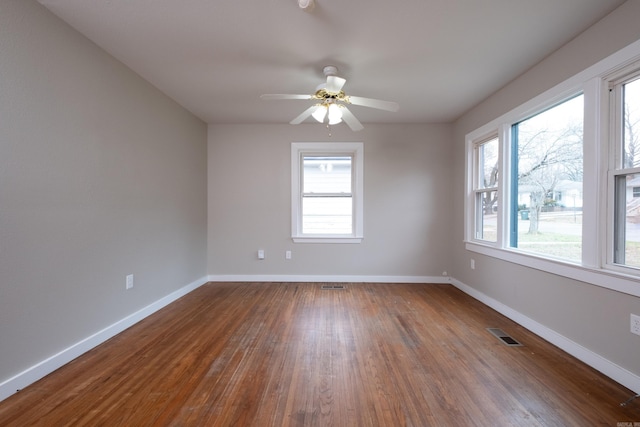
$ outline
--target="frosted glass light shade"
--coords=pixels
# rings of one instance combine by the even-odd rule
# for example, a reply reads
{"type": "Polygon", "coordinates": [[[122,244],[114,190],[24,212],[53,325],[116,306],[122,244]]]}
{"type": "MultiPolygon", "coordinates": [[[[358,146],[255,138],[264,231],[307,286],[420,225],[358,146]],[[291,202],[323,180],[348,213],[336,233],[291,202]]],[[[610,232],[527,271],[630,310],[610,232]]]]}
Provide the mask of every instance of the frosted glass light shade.
{"type": "Polygon", "coordinates": [[[325,117],[327,113],[327,107],[323,105],[319,105],[316,110],[312,113],[312,117],[321,123],[323,122],[325,117]]]}
{"type": "Polygon", "coordinates": [[[329,125],[332,125],[337,124],[342,122],[342,114],[341,110],[339,106],[335,104],[331,104],[328,108],[328,111],[329,125]]]}

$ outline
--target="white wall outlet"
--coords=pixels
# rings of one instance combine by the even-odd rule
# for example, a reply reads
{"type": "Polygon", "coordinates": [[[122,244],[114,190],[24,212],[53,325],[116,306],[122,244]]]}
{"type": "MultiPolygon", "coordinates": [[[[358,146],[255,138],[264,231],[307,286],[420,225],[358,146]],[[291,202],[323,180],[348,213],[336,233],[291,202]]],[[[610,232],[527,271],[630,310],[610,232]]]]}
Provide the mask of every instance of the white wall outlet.
{"type": "Polygon", "coordinates": [[[132,289],[133,288],[134,278],[133,274],[130,274],[126,276],[126,290],[132,289]]]}
{"type": "Polygon", "coordinates": [[[259,249],[257,253],[258,259],[260,260],[264,260],[265,258],[265,251],[263,249],[259,249]]]}
{"type": "Polygon", "coordinates": [[[630,330],[633,334],[640,335],[640,316],[632,314],[630,316],[630,330]]]}
{"type": "Polygon", "coordinates": [[[285,253],[285,259],[290,260],[292,257],[292,252],[289,250],[288,249],[285,253]]]}
{"type": "Polygon", "coordinates": [[[476,260],[472,259],[470,261],[470,267],[472,270],[475,269],[475,261],[476,260]]]}

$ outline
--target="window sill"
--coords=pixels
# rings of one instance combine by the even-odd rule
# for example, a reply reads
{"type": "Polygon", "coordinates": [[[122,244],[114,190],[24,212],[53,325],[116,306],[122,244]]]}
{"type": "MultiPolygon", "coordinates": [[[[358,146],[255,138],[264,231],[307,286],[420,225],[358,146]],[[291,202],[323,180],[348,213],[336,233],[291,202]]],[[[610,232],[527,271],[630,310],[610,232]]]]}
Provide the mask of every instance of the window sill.
{"type": "Polygon", "coordinates": [[[608,270],[588,267],[555,260],[542,258],[529,254],[512,250],[492,247],[473,242],[466,241],[465,247],[467,250],[503,260],[509,262],[557,275],[584,282],[619,292],[635,296],[640,298],[640,277],[608,270]]]}
{"type": "Polygon", "coordinates": [[[362,242],[363,238],[361,237],[338,237],[334,236],[322,237],[298,237],[294,236],[292,239],[294,243],[310,243],[349,244],[358,244],[362,242]]]}

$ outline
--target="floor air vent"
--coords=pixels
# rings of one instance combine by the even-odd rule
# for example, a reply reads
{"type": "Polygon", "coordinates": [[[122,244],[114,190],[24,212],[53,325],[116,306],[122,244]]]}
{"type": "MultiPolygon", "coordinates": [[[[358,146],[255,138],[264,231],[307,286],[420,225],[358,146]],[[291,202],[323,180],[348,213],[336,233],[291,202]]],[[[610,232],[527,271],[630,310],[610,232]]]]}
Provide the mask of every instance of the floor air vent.
{"type": "Polygon", "coordinates": [[[510,346],[523,346],[523,345],[503,331],[501,329],[497,328],[487,328],[488,331],[493,335],[503,342],[505,345],[510,346]]]}
{"type": "Polygon", "coordinates": [[[345,286],[341,284],[325,284],[321,286],[321,289],[326,290],[334,290],[345,289],[345,286]]]}

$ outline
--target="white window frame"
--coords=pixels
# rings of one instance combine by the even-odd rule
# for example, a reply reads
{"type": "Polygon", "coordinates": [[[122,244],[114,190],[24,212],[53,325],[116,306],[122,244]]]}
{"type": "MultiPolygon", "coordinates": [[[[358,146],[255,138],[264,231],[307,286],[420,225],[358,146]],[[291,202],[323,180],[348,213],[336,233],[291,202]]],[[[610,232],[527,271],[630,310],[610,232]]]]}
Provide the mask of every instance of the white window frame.
{"type": "Polygon", "coordinates": [[[623,111],[622,85],[633,79],[637,79],[640,74],[640,59],[630,65],[612,73],[603,80],[603,84],[609,93],[606,106],[608,113],[608,138],[610,143],[608,152],[609,156],[607,180],[608,181],[607,204],[609,208],[607,212],[607,248],[605,256],[607,269],[633,275],[640,275],[640,268],[626,265],[615,262],[615,251],[619,249],[615,247],[616,229],[616,194],[615,182],[617,177],[632,174],[640,174],[640,167],[625,167],[623,163],[623,131],[621,126],[623,111]]]}
{"type": "Polygon", "coordinates": [[[465,219],[465,246],[467,250],[576,280],[640,297],[640,270],[611,265],[612,217],[612,199],[611,170],[614,154],[610,128],[612,118],[609,112],[609,78],[640,59],[640,39],[626,47],[536,97],[468,134],[466,138],[465,219]],[[549,107],[573,96],[581,91],[584,95],[584,128],[583,132],[584,156],[583,160],[584,172],[583,187],[593,191],[584,191],[583,208],[583,249],[581,262],[550,258],[541,254],[523,252],[509,246],[510,208],[511,156],[511,125],[532,116],[549,107]],[[499,227],[497,244],[475,238],[475,194],[473,185],[474,163],[473,157],[475,144],[495,132],[499,135],[500,165],[498,221],[503,220],[499,227]]]}
{"type": "Polygon", "coordinates": [[[502,176],[501,151],[501,138],[499,138],[497,129],[484,136],[474,139],[469,142],[472,146],[473,153],[471,157],[472,161],[471,168],[474,172],[471,178],[471,185],[473,189],[472,201],[473,205],[474,215],[472,226],[473,239],[491,246],[496,246],[501,239],[502,233],[501,227],[502,223],[502,219],[498,214],[497,219],[497,237],[496,241],[489,240],[478,237],[480,228],[482,227],[483,220],[481,211],[482,205],[478,203],[478,197],[481,197],[483,193],[496,191],[498,198],[498,204],[502,204],[501,193],[502,186],[500,183],[502,176]],[[482,174],[480,168],[483,166],[479,155],[480,147],[496,139],[498,142],[498,179],[496,183],[493,187],[486,187],[480,182],[482,174]]]}
{"type": "Polygon", "coordinates": [[[360,243],[364,237],[363,231],[364,201],[364,144],[360,142],[292,142],[291,147],[291,230],[293,243],[360,243]],[[306,234],[302,232],[302,158],[306,155],[313,155],[342,156],[347,155],[352,157],[352,215],[353,225],[351,234],[306,234]]]}

